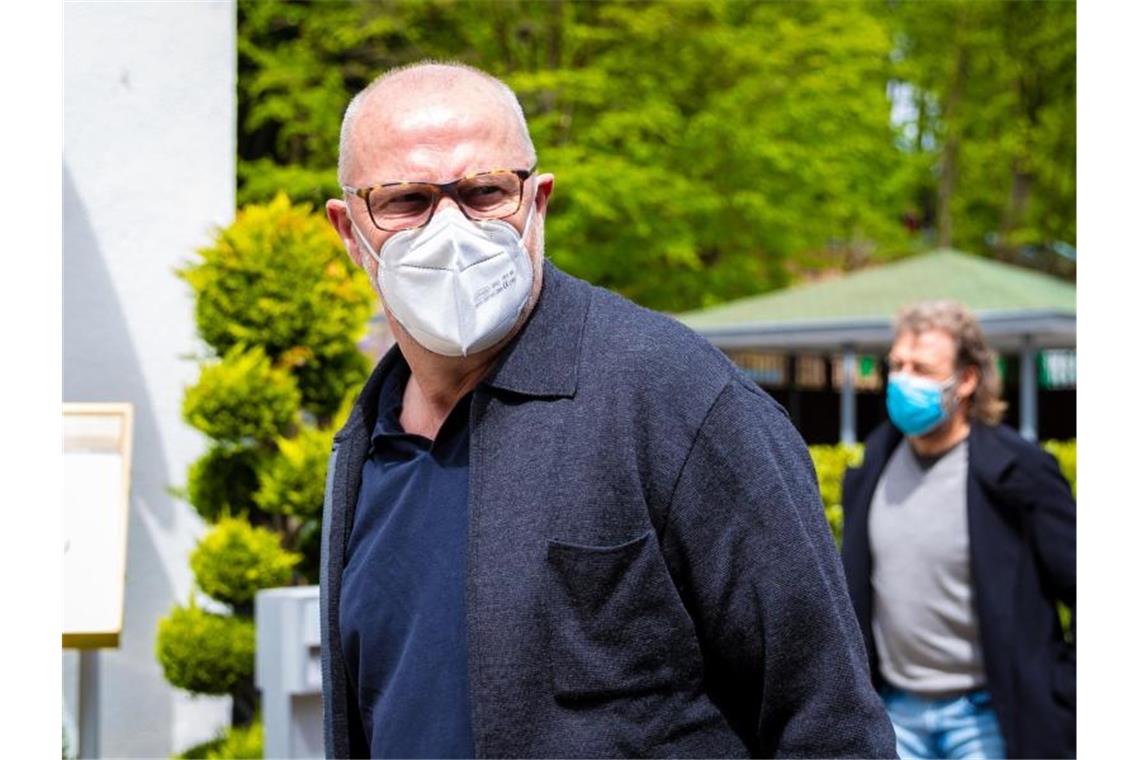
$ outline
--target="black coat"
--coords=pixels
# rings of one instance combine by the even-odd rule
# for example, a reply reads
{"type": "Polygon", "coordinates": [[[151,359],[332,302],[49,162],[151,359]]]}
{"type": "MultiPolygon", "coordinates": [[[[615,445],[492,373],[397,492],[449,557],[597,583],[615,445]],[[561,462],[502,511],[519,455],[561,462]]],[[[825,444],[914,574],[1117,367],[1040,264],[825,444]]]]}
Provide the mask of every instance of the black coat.
{"type": "MultiPolygon", "coordinates": [[[[969,434],[967,506],[971,572],[985,671],[1009,757],[1071,757],[1075,755],[1076,666],[1075,662],[1076,602],[1075,502],[1054,458],[1007,427],[974,423],[969,434]],[[1055,605],[1058,599],[1073,609],[1072,643],[1065,642],[1055,605]]],[[[876,687],[882,683],[871,627],[872,598],[868,516],[874,490],[891,454],[902,439],[902,433],[886,422],[867,438],[863,466],[848,470],[843,483],[844,535],[842,557],[853,605],[862,630],[876,687]]]]}

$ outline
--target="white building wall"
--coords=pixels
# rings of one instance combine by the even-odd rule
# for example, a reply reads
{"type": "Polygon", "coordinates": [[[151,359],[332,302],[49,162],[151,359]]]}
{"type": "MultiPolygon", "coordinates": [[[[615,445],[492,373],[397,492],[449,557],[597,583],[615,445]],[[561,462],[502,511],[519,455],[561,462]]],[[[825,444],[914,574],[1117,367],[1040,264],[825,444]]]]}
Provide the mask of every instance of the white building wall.
{"type": "MultiPolygon", "coordinates": [[[[188,555],[204,527],[190,507],[168,495],[167,486],[184,484],[188,465],[204,450],[204,439],[181,421],[180,408],[184,387],[196,380],[197,368],[186,356],[200,351],[194,332],[191,292],[172,272],[209,240],[213,229],[231,222],[235,203],[236,9],[233,2],[71,3],[64,4],[64,91],[63,264],[64,280],[63,401],[127,401],[136,405],[124,628],[119,649],[98,652],[99,756],[163,758],[213,736],[228,720],[229,698],[194,698],[167,685],[155,657],[155,626],[175,602],[186,602],[192,586],[188,555]]],[[[76,722],[77,655],[64,654],[65,722],[76,722]]]]}

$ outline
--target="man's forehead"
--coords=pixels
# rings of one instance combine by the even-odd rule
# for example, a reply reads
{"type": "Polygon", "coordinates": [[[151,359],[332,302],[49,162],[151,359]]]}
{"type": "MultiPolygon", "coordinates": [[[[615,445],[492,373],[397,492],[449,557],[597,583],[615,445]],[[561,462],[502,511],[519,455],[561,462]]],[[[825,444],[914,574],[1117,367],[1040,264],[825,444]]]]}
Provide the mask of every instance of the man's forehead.
{"type": "Polygon", "coordinates": [[[380,92],[366,103],[353,127],[352,140],[355,169],[370,180],[396,178],[446,180],[465,172],[493,168],[526,168],[502,165],[508,163],[518,163],[523,152],[513,114],[487,93],[456,93],[448,91],[422,94],[399,93],[388,99],[380,92]]]}
{"type": "Polygon", "coordinates": [[[925,330],[917,331],[905,330],[900,332],[896,337],[891,350],[891,354],[918,354],[930,359],[935,359],[946,357],[953,360],[954,348],[954,339],[948,332],[938,327],[925,330]]]}

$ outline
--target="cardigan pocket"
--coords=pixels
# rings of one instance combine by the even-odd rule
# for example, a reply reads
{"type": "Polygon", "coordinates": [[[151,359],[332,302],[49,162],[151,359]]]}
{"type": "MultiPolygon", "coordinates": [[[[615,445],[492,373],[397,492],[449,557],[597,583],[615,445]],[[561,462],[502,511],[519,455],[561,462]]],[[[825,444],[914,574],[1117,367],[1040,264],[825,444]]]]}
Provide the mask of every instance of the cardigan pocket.
{"type": "Polygon", "coordinates": [[[693,625],[676,591],[658,547],[653,530],[617,546],[584,546],[553,540],[548,541],[545,603],[554,694],[557,700],[606,700],[658,691],[671,692],[700,680],[700,654],[693,625]]]}

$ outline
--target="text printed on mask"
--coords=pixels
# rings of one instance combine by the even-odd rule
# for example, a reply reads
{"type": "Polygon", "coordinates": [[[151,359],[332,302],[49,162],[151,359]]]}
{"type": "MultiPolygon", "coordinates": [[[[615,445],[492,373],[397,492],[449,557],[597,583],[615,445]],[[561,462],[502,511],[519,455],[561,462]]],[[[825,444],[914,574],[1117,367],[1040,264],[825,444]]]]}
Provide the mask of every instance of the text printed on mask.
{"type": "Polygon", "coordinates": [[[474,305],[476,309],[491,299],[514,286],[517,280],[516,271],[513,269],[503,275],[500,279],[481,288],[474,294],[474,305]]]}

